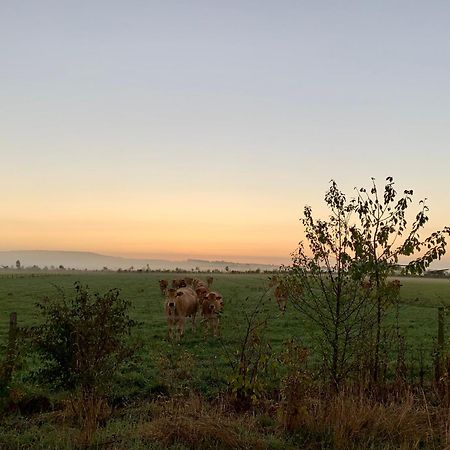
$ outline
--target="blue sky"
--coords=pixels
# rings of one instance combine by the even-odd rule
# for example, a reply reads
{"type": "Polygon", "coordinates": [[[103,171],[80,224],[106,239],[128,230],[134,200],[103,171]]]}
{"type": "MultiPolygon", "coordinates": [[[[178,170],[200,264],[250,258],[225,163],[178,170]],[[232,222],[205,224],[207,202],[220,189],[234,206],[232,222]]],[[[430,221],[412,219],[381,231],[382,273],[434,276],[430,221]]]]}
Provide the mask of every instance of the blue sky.
{"type": "Polygon", "coordinates": [[[279,262],[287,258],[302,235],[297,219],[306,203],[321,213],[323,193],[332,177],[348,192],[356,185],[369,185],[372,175],[380,181],[392,174],[402,188],[414,188],[419,197],[429,197],[433,228],[449,224],[448,194],[450,126],[450,3],[437,1],[421,2],[181,1],[85,1],[2,1],[0,7],[0,150],[2,158],[0,188],[7,193],[0,216],[4,226],[1,249],[40,248],[99,251],[121,254],[228,257],[279,262]]]}

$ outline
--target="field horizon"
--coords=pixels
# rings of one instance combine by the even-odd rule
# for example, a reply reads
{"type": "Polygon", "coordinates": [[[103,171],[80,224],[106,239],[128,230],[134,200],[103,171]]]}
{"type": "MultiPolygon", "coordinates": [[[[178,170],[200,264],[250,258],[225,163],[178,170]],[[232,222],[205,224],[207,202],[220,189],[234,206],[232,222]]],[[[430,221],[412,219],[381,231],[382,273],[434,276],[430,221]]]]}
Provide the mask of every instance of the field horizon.
{"type": "Polygon", "coordinates": [[[241,262],[226,260],[210,260],[197,258],[175,259],[145,258],[133,258],[121,256],[101,254],[96,252],[63,250],[2,250],[0,254],[0,265],[15,268],[17,259],[24,268],[31,268],[35,265],[41,268],[53,266],[58,268],[61,264],[65,267],[80,269],[100,270],[106,267],[113,270],[122,269],[127,269],[131,267],[135,269],[144,269],[148,268],[152,270],[174,270],[178,268],[184,270],[200,269],[201,271],[212,270],[224,271],[227,266],[229,270],[245,271],[250,270],[276,270],[281,265],[258,262],[241,262]]]}

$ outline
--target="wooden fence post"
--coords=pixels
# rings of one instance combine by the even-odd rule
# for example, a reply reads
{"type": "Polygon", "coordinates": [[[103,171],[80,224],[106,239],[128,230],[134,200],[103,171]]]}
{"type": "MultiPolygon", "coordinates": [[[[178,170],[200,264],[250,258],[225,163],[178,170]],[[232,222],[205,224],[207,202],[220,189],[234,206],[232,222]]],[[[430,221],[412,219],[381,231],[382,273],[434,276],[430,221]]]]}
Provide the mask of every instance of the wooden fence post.
{"type": "Polygon", "coordinates": [[[14,345],[16,339],[17,325],[17,313],[13,311],[10,315],[9,330],[9,346],[14,345]]]}
{"type": "Polygon", "coordinates": [[[445,330],[445,320],[444,322],[445,314],[445,310],[443,306],[439,306],[438,309],[438,319],[437,342],[437,350],[435,366],[435,376],[436,382],[440,382],[439,381],[442,375],[442,367],[444,352],[445,330]]]}
{"type": "Polygon", "coordinates": [[[16,360],[17,347],[16,343],[17,339],[17,314],[18,313],[14,312],[10,314],[8,345],[6,359],[6,365],[4,375],[5,379],[3,380],[6,384],[10,383],[16,360]]]}

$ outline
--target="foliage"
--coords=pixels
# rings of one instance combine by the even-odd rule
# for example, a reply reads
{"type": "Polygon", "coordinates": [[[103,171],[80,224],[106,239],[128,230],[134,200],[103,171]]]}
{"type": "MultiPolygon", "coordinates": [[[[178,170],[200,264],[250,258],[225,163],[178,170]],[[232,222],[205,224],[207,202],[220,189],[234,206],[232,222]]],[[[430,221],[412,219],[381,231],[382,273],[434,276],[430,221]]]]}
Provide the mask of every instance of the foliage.
{"type": "Polygon", "coordinates": [[[293,256],[293,264],[288,270],[288,276],[285,280],[287,292],[293,305],[317,325],[320,330],[318,346],[323,362],[326,375],[334,389],[339,389],[341,383],[355,367],[356,363],[355,359],[356,351],[366,333],[368,325],[373,321],[374,311],[372,303],[367,301],[367,293],[362,284],[366,274],[359,264],[355,264],[352,255],[353,249],[351,219],[354,207],[338,189],[336,183],[332,182],[330,189],[326,192],[325,201],[330,210],[329,220],[314,220],[310,206],[305,207],[302,221],[308,243],[308,250],[301,241],[297,252],[293,256]]]}
{"type": "Polygon", "coordinates": [[[413,200],[413,190],[404,190],[403,195],[399,197],[394,187],[394,181],[392,177],[387,177],[382,195],[379,191],[373,178],[370,191],[364,188],[360,188],[356,199],[352,203],[360,221],[351,228],[355,264],[360,266],[365,273],[373,290],[376,304],[376,318],[374,350],[372,368],[372,375],[374,382],[378,381],[380,368],[380,352],[382,329],[382,323],[386,310],[393,302],[398,295],[395,284],[388,283],[387,278],[398,270],[398,261],[418,255],[414,258],[409,260],[402,270],[404,274],[422,274],[434,260],[439,259],[445,254],[446,248],[445,236],[450,233],[450,227],[446,227],[442,230],[433,233],[424,239],[419,235],[428,221],[428,208],[424,200],[419,201],[419,210],[416,214],[413,222],[409,226],[407,211],[413,200]]]}
{"type": "Polygon", "coordinates": [[[49,383],[70,390],[78,388],[88,392],[98,391],[103,392],[109,387],[116,371],[132,357],[137,347],[136,342],[130,342],[130,335],[137,322],[129,317],[128,313],[131,303],[121,298],[118,289],[111,289],[103,294],[93,293],[85,286],[77,282],[75,286],[75,294],[67,298],[63,290],[58,289],[58,295],[52,298],[48,297],[38,303],[43,319],[42,325],[35,327],[31,333],[33,344],[41,356],[44,366],[39,373],[42,379],[49,383]]]}
{"type": "Polygon", "coordinates": [[[8,406],[14,396],[15,382],[14,378],[17,371],[20,367],[22,362],[23,343],[22,334],[17,327],[17,315],[14,313],[10,315],[10,325],[7,344],[0,346],[2,357],[0,361],[0,410],[1,410],[8,406]]]}
{"type": "Polygon", "coordinates": [[[281,356],[282,363],[287,372],[281,380],[280,393],[281,398],[279,414],[279,419],[284,430],[291,431],[296,431],[303,425],[308,414],[305,399],[310,393],[312,382],[312,376],[307,368],[308,350],[292,340],[286,343],[285,348],[281,356]]]}
{"type": "Polygon", "coordinates": [[[413,190],[405,190],[403,197],[397,200],[393,179],[389,176],[381,199],[374,181],[369,193],[365,188],[359,190],[357,198],[348,200],[333,180],[325,196],[325,202],[331,212],[327,220],[314,219],[310,206],[305,207],[302,221],[308,246],[300,242],[297,252],[293,254],[292,266],[287,269],[288,276],[286,282],[292,303],[319,327],[321,333],[319,342],[325,367],[334,388],[338,389],[340,384],[357,366],[362,343],[368,344],[367,350],[373,351],[372,366],[373,380],[377,379],[379,371],[382,324],[387,308],[396,302],[400,282],[388,283],[388,276],[393,274],[401,257],[410,257],[419,253],[403,270],[407,273],[422,273],[431,262],[445,254],[445,235],[450,234],[450,227],[434,233],[422,240],[419,233],[428,220],[426,205],[422,202],[413,224],[409,228],[406,212],[412,200],[413,190]],[[375,335],[373,344],[367,340],[375,335]]]}
{"type": "Polygon", "coordinates": [[[408,224],[407,211],[413,200],[413,190],[404,190],[402,196],[398,199],[398,194],[394,187],[394,181],[392,177],[387,177],[382,195],[379,191],[373,178],[370,191],[364,188],[359,188],[356,200],[352,201],[353,207],[359,218],[359,224],[352,227],[354,245],[355,259],[364,265],[373,278],[379,277],[384,278],[395,270],[400,259],[419,255],[407,262],[403,270],[404,274],[422,274],[433,261],[438,260],[445,254],[446,248],[445,236],[450,234],[450,227],[434,232],[424,239],[420,235],[429,219],[428,214],[429,209],[424,199],[419,201],[419,209],[412,224],[408,224]]]}
{"type": "Polygon", "coordinates": [[[233,352],[227,359],[231,368],[231,374],[229,377],[229,388],[233,397],[236,401],[236,407],[240,409],[244,409],[248,408],[260,398],[266,387],[264,377],[267,375],[274,363],[272,347],[265,336],[265,332],[267,327],[267,318],[262,317],[264,302],[264,296],[263,294],[253,310],[243,312],[244,320],[243,332],[239,335],[237,348],[233,352]]]}

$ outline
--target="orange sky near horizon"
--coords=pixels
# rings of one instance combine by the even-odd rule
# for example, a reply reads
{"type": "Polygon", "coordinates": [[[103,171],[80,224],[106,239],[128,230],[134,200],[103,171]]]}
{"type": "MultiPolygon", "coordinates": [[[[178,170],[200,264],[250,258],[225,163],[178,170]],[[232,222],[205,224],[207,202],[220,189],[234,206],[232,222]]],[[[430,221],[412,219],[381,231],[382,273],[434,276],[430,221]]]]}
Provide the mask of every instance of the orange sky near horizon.
{"type": "MultiPolygon", "coordinates": [[[[89,197],[80,196],[66,197],[54,192],[52,196],[42,197],[24,193],[14,199],[19,203],[6,205],[0,214],[2,233],[0,241],[0,250],[52,250],[89,251],[116,256],[178,260],[187,258],[280,264],[288,264],[292,253],[300,240],[304,239],[300,218],[303,210],[294,194],[279,198],[268,195],[231,196],[227,193],[210,196],[205,192],[196,195],[164,192],[157,196],[148,209],[144,208],[146,194],[131,197],[118,193],[89,197]]],[[[315,201],[313,212],[316,218],[326,218],[327,211],[319,193],[310,194],[315,201]]],[[[444,216],[430,211],[431,223],[424,231],[423,236],[445,225],[444,216]]],[[[411,208],[411,213],[417,211],[417,201],[411,208]]],[[[445,257],[440,265],[450,263],[449,258],[445,257]]]]}

